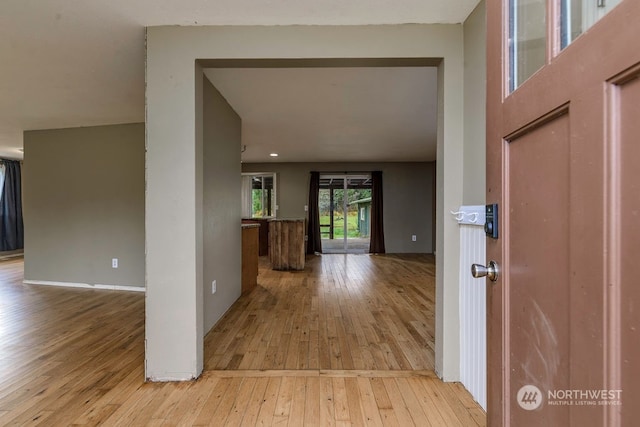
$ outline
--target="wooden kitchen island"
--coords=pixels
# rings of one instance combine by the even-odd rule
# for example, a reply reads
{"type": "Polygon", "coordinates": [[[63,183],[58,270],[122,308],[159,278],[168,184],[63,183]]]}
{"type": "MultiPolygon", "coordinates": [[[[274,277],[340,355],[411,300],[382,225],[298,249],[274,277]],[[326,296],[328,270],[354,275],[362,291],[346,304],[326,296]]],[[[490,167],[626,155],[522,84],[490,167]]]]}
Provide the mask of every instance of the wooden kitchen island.
{"type": "Polygon", "coordinates": [[[275,270],[303,270],[305,265],[305,219],[271,219],[269,222],[269,238],[270,242],[269,249],[269,256],[272,268],[275,270]]]}

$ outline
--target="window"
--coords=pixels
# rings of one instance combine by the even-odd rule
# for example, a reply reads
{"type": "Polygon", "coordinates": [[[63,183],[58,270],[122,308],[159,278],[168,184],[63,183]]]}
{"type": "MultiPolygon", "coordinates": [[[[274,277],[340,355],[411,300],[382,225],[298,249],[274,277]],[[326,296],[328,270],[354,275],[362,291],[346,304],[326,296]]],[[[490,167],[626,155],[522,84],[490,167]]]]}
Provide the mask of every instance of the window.
{"type": "Polygon", "coordinates": [[[242,173],[242,218],[255,218],[276,217],[276,173],[242,173]]]}
{"type": "Polygon", "coordinates": [[[562,0],[561,5],[561,46],[563,49],[612,9],[620,3],[620,0],[562,0]]]}
{"type": "MultiPolygon", "coordinates": [[[[510,52],[509,73],[509,91],[512,92],[516,89],[526,80],[545,65],[548,56],[547,47],[547,18],[548,14],[547,7],[549,3],[547,0],[509,0],[509,48],[510,52]]],[[[561,0],[559,4],[560,8],[560,48],[564,49],[572,42],[606,14],[619,4],[621,0],[561,0]]]]}
{"type": "Polygon", "coordinates": [[[547,4],[546,0],[511,0],[509,12],[510,35],[509,39],[510,47],[510,91],[514,91],[518,87],[544,65],[546,60],[546,26],[547,4]]]}

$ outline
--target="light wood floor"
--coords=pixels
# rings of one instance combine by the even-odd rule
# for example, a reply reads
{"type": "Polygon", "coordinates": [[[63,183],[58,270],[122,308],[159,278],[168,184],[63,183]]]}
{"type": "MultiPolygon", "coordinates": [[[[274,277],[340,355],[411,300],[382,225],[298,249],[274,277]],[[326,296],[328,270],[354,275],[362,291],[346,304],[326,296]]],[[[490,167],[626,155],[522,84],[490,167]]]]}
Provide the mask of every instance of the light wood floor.
{"type": "Polygon", "coordinates": [[[23,284],[23,260],[0,261],[0,425],[40,425],[44,426],[97,425],[153,426],[190,425],[318,425],[473,426],[486,424],[483,412],[459,383],[442,383],[431,371],[433,360],[433,264],[425,257],[330,255],[310,260],[308,269],[301,273],[277,272],[261,268],[260,287],[237,302],[206,339],[206,370],[198,381],[183,383],[144,384],[144,296],[137,293],[56,288],[23,284]]]}
{"type": "Polygon", "coordinates": [[[205,339],[205,354],[209,357],[204,366],[208,369],[322,369],[377,370],[434,370],[434,333],[435,293],[433,256],[428,255],[381,256],[338,254],[308,257],[304,272],[282,272],[269,269],[266,258],[261,260],[259,286],[250,294],[240,299],[205,339]]]}

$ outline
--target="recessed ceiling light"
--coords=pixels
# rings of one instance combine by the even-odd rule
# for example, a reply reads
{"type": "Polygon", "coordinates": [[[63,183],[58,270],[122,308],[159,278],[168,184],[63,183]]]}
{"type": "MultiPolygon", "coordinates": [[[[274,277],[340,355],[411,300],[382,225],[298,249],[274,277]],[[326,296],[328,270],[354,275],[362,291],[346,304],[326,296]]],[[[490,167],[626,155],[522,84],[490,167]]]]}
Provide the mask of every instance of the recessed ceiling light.
{"type": "Polygon", "coordinates": [[[278,157],[278,153],[270,153],[270,156],[273,157],[278,157]]]}

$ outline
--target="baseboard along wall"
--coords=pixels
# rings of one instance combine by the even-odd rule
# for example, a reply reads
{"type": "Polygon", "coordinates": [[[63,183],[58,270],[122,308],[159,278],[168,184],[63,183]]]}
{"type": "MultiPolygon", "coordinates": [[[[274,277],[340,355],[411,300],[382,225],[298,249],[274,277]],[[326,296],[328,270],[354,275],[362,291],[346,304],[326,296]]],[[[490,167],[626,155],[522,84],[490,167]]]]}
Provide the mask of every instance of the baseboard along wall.
{"type": "Polygon", "coordinates": [[[90,289],[111,290],[123,291],[140,292],[145,292],[146,288],[142,286],[129,286],[121,285],[99,284],[76,283],[70,282],[44,281],[42,280],[24,280],[23,282],[24,284],[35,285],[56,286],[61,287],[84,288],[90,289]]]}

